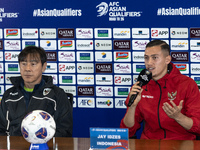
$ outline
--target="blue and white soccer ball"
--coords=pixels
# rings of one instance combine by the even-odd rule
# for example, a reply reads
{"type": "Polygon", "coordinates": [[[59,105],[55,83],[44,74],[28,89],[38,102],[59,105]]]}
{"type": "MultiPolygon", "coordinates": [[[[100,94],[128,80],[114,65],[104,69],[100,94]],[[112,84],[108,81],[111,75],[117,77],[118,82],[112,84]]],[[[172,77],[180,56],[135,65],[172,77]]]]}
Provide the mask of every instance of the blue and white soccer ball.
{"type": "Polygon", "coordinates": [[[54,136],[56,128],[56,125],[54,120],[52,116],[48,113],[42,110],[35,110],[30,113],[26,115],[22,122],[21,127],[21,131],[24,138],[29,142],[33,144],[37,144],[46,143],[54,136]]]}

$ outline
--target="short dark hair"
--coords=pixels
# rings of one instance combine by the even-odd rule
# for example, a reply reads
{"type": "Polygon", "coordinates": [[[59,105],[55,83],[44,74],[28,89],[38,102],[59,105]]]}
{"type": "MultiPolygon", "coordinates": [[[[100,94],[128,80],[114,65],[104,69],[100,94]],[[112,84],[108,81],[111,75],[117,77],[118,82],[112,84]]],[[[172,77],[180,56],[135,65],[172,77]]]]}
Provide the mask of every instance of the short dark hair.
{"type": "Polygon", "coordinates": [[[170,55],[170,47],[165,41],[159,40],[158,39],[156,40],[150,41],[146,46],[146,48],[156,46],[160,46],[162,51],[166,52],[167,55],[170,55]]]}
{"type": "Polygon", "coordinates": [[[18,61],[19,63],[26,60],[29,54],[30,56],[30,57],[34,58],[38,58],[38,61],[40,59],[42,64],[43,65],[47,60],[47,58],[45,50],[43,48],[34,46],[28,46],[24,48],[20,53],[18,57],[18,61]],[[39,59],[38,57],[38,56],[41,57],[39,59]]]}

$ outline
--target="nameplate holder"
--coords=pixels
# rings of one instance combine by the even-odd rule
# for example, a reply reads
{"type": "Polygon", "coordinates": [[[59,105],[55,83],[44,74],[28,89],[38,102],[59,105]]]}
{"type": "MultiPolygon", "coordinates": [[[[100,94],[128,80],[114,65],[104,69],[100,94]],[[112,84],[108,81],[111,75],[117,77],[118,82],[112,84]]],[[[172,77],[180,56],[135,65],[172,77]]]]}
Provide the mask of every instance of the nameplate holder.
{"type": "Polygon", "coordinates": [[[128,141],[129,141],[128,133],[128,129],[116,128],[90,128],[90,150],[105,149],[112,149],[116,150],[118,149],[123,150],[127,150],[129,149],[129,145],[128,141]]]}

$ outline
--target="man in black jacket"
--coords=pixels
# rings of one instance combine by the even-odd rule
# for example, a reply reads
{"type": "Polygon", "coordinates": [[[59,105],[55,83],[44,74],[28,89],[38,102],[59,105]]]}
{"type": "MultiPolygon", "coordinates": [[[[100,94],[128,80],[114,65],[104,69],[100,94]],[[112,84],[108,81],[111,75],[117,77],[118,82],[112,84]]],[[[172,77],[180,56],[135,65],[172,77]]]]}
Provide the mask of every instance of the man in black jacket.
{"type": "Polygon", "coordinates": [[[0,108],[0,135],[21,136],[21,123],[25,115],[30,112],[34,110],[43,110],[47,112],[52,115],[56,123],[56,130],[55,137],[72,137],[73,121],[72,110],[73,110],[72,106],[67,98],[67,96],[63,89],[53,85],[52,80],[53,81],[51,76],[46,76],[41,74],[45,71],[47,64],[47,59],[45,51],[41,47],[30,46],[23,49],[19,55],[18,60],[20,68],[20,72],[21,76],[17,77],[10,77],[10,80],[13,85],[10,89],[6,90],[2,98],[0,108]]]}

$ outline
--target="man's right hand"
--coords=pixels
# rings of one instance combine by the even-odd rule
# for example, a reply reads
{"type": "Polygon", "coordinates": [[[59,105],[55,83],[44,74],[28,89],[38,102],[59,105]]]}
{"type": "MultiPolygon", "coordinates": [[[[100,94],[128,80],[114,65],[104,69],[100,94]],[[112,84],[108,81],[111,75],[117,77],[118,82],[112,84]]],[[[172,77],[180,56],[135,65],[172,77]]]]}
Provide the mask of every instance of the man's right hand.
{"type": "Polygon", "coordinates": [[[139,102],[141,99],[141,94],[143,90],[139,85],[138,87],[139,81],[137,81],[132,87],[130,92],[129,93],[129,98],[132,96],[130,95],[137,94],[138,91],[138,94],[135,100],[134,99],[134,103],[129,107],[136,107],[139,102]]]}

